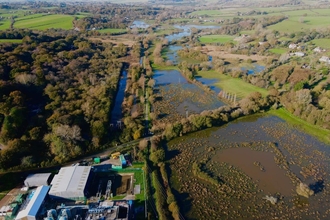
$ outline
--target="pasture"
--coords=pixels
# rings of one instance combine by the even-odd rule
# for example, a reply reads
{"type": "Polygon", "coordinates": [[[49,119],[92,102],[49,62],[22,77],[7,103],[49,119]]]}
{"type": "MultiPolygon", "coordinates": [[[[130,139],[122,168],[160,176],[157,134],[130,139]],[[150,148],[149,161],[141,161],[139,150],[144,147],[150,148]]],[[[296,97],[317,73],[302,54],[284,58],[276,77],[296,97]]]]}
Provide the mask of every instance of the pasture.
{"type": "Polygon", "coordinates": [[[330,39],[322,38],[320,39],[315,39],[311,41],[315,46],[318,46],[325,49],[330,49],[330,39]]]}
{"type": "Polygon", "coordinates": [[[203,43],[226,43],[232,41],[233,41],[234,37],[235,36],[225,35],[204,35],[206,36],[201,36],[199,39],[200,42],[203,43]]]}
{"type": "Polygon", "coordinates": [[[109,33],[114,34],[125,33],[128,31],[125,29],[119,29],[111,28],[107,28],[105,29],[97,30],[101,33],[109,33]]]}
{"type": "Polygon", "coordinates": [[[268,29],[272,30],[276,30],[282,32],[296,32],[311,29],[323,28],[328,26],[330,22],[330,9],[315,9],[311,10],[303,10],[287,11],[282,13],[280,13],[289,17],[285,20],[279,23],[269,26],[268,25],[268,29]]]}
{"type": "Polygon", "coordinates": [[[70,29],[74,28],[72,22],[74,18],[74,16],[68,15],[45,15],[43,16],[32,17],[29,19],[25,19],[17,20],[14,25],[15,28],[24,28],[35,29],[44,30],[52,28],[70,29]]]}
{"type": "Polygon", "coordinates": [[[0,21],[0,30],[5,30],[10,28],[10,20],[4,20],[0,21]]]}
{"type": "Polygon", "coordinates": [[[215,71],[202,71],[198,72],[198,75],[204,78],[211,79],[218,79],[219,81],[214,84],[216,87],[220,88],[225,91],[232,94],[236,94],[238,98],[243,98],[249,95],[250,93],[255,92],[259,92],[264,96],[268,95],[268,90],[253,85],[242,80],[238,78],[234,78],[230,76],[224,74],[220,74],[215,71]]]}

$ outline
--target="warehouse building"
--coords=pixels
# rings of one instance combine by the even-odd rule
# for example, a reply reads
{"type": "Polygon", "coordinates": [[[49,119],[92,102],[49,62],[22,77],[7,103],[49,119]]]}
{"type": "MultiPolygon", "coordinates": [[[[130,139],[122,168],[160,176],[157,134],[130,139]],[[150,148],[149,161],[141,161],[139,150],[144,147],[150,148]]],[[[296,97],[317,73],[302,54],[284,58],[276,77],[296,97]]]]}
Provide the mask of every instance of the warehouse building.
{"type": "Polygon", "coordinates": [[[49,194],[52,198],[59,199],[82,200],[86,199],[87,189],[87,184],[90,176],[91,166],[73,166],[69,167],[64,167],[60,169],[59,174],[55,175],[51,183],[51,188],[49,194]]]}
{"type": "Polygon", "coordinates": [[[21,210],[17,215],[15,219],[16,220],[34,220],[39,219],[38,216],[39,215],[42,208],[41,208],[44,202],[50,187],[48,186],[39,186],[37,189],[30,194],[31,197],[27,199],[26,204],[22,204],[21,210]]]}
{"type": "Polygon", "coordinates": [[[31,174],[25,179],[24,184],[27,187],[36,187],[44,185],[46,186],[49,185],[51,173],[39,173],[35,174],[31,174]]]}

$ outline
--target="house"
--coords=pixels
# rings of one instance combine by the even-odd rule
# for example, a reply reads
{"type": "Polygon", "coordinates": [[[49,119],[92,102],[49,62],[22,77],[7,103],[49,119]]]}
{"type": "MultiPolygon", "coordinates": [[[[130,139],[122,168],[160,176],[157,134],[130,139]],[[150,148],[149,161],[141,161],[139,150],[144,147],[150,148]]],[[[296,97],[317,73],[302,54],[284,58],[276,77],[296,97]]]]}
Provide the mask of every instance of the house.
{"type": "Polygon", "coordinates": [[[301,52],[293,52],[295,53],[290,53],[290,56],[296,56],[301,57],[305,56],[305,53],[301,52]]]}
{"type": "Polygon", "coordinates": [[[325,52],[325,49],[319,48],[321,47],[317,47],[313,49],[313,52],[318,52],[316,53],[325,52]]]}
{"type": "Polygon", "coordinates": [[[323,56],[318,60],[321,62],[325,62],[329,64],[330,64],[330,60],[329,57],[325,56],[323,56]]]}
{"type": "Polygon", "coordinates": [[[297,44],[292,43],[289,45],[289,49],[296,49],[297,48],[297,44]]]}

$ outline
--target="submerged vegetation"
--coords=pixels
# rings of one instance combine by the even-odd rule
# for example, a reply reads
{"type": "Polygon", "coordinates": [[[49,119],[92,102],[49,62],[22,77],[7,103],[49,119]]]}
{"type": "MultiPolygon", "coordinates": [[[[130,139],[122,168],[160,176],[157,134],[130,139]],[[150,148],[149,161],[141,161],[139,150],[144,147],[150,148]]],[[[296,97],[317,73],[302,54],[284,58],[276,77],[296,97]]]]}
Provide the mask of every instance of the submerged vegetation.
{"type": "MultiPolygon", "coordinates": [[[[62,164],[100,150],[114,147],[131,153],[133,160],[142,162],[146,180],[148,219],[329,219],[330,207],[326,202],[329,197],[329,153],[326,146],[304,132],[311,134],[329,144],[330,102],[328,56],[330,32],[326,26],[330,12],[325,2],[295,1],[270,2],[255,0],[243,2],[236,0],[216,3],[183,1],[171,3],[156,0],[145,4],[81,3],[76,5],[41,2],[0,4],[0,128],[0,168],[3,172],[62,164]]],[[[8,192],[8,186],[0,184],[2,190],[8,192]]]]}

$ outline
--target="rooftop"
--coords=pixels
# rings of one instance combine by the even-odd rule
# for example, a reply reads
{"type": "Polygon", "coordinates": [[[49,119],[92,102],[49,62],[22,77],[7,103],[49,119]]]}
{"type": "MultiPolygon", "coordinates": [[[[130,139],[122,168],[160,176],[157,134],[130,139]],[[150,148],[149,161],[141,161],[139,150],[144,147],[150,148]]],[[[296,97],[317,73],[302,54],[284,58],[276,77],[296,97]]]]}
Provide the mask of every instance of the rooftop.
{"type": "Polygon", "coordinates": [[[51,183],[52,186],[50,190],[49,194],[55,194],[67,191],[83,191],[85,187],[91,168],[91,166],[74,166],[70,167],[65,167],[61,168],[58,174],[54,176],[54,178],[51,183]]]}
{"type": "Polygon", "coordinates": [[[34,193],[31,199],[28,204],[24,210],[20,211],[16,217],[16,220],[24,218],[28,216],[36,216],[39,209],[45,198],[50,187],[48,186],[39,186],[34,193]]]}

